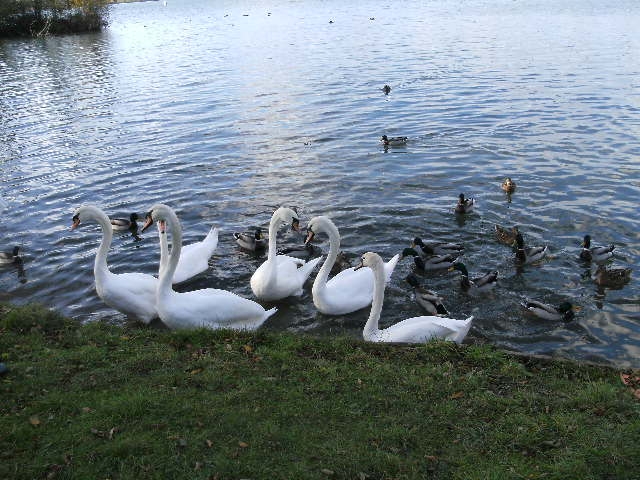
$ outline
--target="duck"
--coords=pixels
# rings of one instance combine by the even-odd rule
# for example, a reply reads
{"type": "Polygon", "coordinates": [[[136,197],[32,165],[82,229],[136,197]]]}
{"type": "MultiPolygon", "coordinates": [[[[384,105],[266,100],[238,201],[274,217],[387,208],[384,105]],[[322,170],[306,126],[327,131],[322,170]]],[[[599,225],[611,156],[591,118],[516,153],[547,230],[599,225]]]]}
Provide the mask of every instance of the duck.
{"type": "Polygon", "coordinates": [[[299,259],[308,260],[316,257],[322,255],[322,250],[318,247],[310,243],[306,243],[302,246],[293,246],[282,248],[277,250],[277,255],[284,255],[297,258],[299,259]]]}
{"type": "Polygon", "coordinates": [[[387,137],[387,135],[382,135],[381,140],[384,146],[402,146],[406,145],[408,139],[409,138],[405,136],[391,137],[387,137]]]}
{"type": "Polygon", "coordinates": [[[413,317],[399,322],[385,329],[379,329],[379,322],[384,300],[385,280],[386,273],[383,260],[377,253],[367,252],[362,256],[360,264],[354,268],[358,269],[368,267],[374,272],[374,288],[372,305],[368,319],[363,329],[363,337],[366,342],[415,343],[422,343],[434,339],[441,339],[461,343],[467,335],[473,320],[473,315],[464,320],[458,320],[436,316],[425,316],[413,317]]]}
{"type": "Polygon", "coordinates": [[[0,264],[6,264],[6,265],[15,263],[19,258],[20,246],[14,246],[12,250],[8,251],[0,251],[0,264]]]}
{"type": "Polygon", "coordinates": [[[258,226],[253,233],[249,231],[233,233],[235,239],[237,244],[242,248],[246,250],[253,251],[261,251],[265,249],[267,245],[267,241],[262,234],[262,231],[258,226]]]}
{"type": "MultiPolygon", "coordinates": [[[[383,91],[385,95],[388,95],[390,93],[391,89],[391,87],[390,86],[385,84],[382,88],[381,90],[383,91]]],[[[371,21],[374,18],[370,18],[371,21]]]]}
{"type": "MultiPolygon", "coordinates": [[[[330,218],[326,216],[318,216],[311,219],[307,225],[307,232],[306,243],[311,242],[317,233],[325,233],[329,236],[330,247],[329,252],[314,281],[312,289],[313,303],[320,312],[327,315],[341,315],[353,312],[369,306],[373,300],[374,282],[374,275],[370,268],[360,269],[349,268],[342,271],[328,281],[328,276],[336,261],[340,247],[340,235],[338,229],[330,218]]],[[[400,258],[399,253],[384,264],[386,282],[390,281],[391,276],[400,258]]]]}
{"type": "Polygon", "coordinates": [[[128,219],[126,218],[111,218],[110,222],[114,231],[124,231],[126,230],[137,231],[138,227],[137,221],[139,217],[137,213],[131,213],[128,219]]]}
{"type": "MultiPolygon", "coordinates": [[[[202,241],[192,243],[182,247],[178,263],[172,279],[172,284],[175,285],[181,284],[206,271],[209,267],[209,259],[216,250],[218,243],[219,229],[213,225],[209,232],[202,241]]],[[[167,267],[169,255],[168,242],[166,236],[161,233],[160,225],[158,225],[158,232],[160,243],[160,270],[167,267]]],[[[142,232],[152,224],[153,222],[149,214],[147,214],[142,232]]]]}
{"type": "Polygon", "coordinates": [[[559,304],[557,307],[534,300],[529,299],[521,303],[522,307],[528,312],[544,320],[559,321],[571,321],[574,317],[578,307],[573,306],[571,303],[566,301],[559,304]]]}
{"type": "Polygon", "coordinates": [[[616,288],[620,288],[630,281],[632,270],[631,268],[623,268],[619,267],[611,268],[607,268],[603,265],[598,265],[595,273],[592,277],[597,285],[604,287],[616,288]]]}
{"type": "Polygon", "coordinates": [[[460,193],[458,198],[458,202],[455,208],[455,212],[459,214],[465,214],[470,213],[474,210],[475,200],[472,198],[465,198],[464,193],[460,193]]]}
{"type": "Polygon", "coordinates": [[[530,247],[525,248],[522,234],[519,231],[516,235],[516,242],[517,246],[516,255],[516,262],[520,264],[527,264],[535,262],[540,260],[545,257],[548,251],[548,246],[544,246],[530,247]]]}
{"type": "Polygon", "coordinates": [[[158,312],[156,306],[156,292],[159,281],[151,275],[135,272],[116,274],[110,271],[107,262],[107,255],[113,239],[113,228],[110,220],[106,213],[95,205],[84,205],[77,209],[73,215],[71,230],[75,230],[82,224],[93,221],[99,224],[102,230],[102,239],[95,258],[94,265],[95,288],[98,295],[104,303],[126,315],[135,318],[145,324],[149,324],[152,320],[158,317],[158,312]]]}
{"type": "Polygon", "coordinates": [[[516,245],[516,237],[519,232],[518,228],[519,227],[515,226],[510,229],[508,229],[497,224],[496,223],[495,230],[496,236],[499,242],[507,245],[512,246],[516,245]]]}
{"type": "Polygon", "coordinates": [[[460,244],[441,242],[431,242],[426,245],[420,237],[415,237],[411,244],[411,248],[415,249],[417,245],[420,247],[423,254],[428,255],[436,255],[459,254],[464,253],[464,246],[460,244]]]}
{"type": "Polygon", "coordinates": [[[507,193],[509,193],[509,194],[514,192],[516,188],[516,183],[509,177],[507,177],[503,182],[501,185],[502,190],[507,193]]]}
{"type": "Polygon", "coordinates": [[[152,206],[144,226],[148,228],[152,222],[159,222],[161,236],[166,234],[167,223],[171,236],[171,247],[166,267],[160,268],[156,296],[157,311],[162,322],[171,329],[197,329],[195,328],[245,330],[250,331],[258,329],[270,317],[276,313],[277,307],[266,310],[257,302],[242,297],[232,292],[220,289],[208,288],[184,292],[173,291],[172,282],[181,254],[182,242],[182,230],[178,217],[168,205],[158,203],[152,206]]]}
{"type": "Polygon", "coordinates": [[[421,287],[418,278],[413,274],[409,274],[405,280],[413,287],[417,303],[431,315],[442,316],[448,316],[449,314],[443,304],[443,299],[436,293],[421,287]]]}
{"type": "Polygon", "coordinates": [[[587,234],[584,237],[582,245],[582,249],[579,258],[586,261],[593,261],[597,263],[603,263],[613,256],[613,250],[615,249],[615,245],[611,244],[607,246],[591,246],[591,236],[587,234]]]}
{"type": "Polygon", "coordinates": [[[270,222],[269,231],[268,256],[266,261],[255,271],[250,280],[250,286],[255,296],[260,300],[269,301],[279,300],[291,296],[300,296],[303,292],[302,288],[305,282],[322,257],[318,257],[307,262],[301,259],[284,255],[277,255],[276,241],[277,231],[282,224],[290,224],[294,230],[299,230],[299,221],[297,215],[290,207],[280,207],[273,214],[270,222]]]}
{"type": "Polygon", "coordinates": [[[483,292],[491,290],[496,285],[498,277],[498,271],[491,271],[480,277],[472,279],[469,278],[469,273],[464,263],[456,262],[449,269],[449,271],[457,270],[461,272],[461,287],[465,290],[475,293],[476,292],[483,292]]]}
{"type": "Polygon", "coordinates": [[[426,258],[422,258],[414,248],[405,248],[402,252],[401,258],[404,258],[408,256],[413,256],[415,265],[420,270],[427,271],[445,269],[449,268],[460,258],[455,254],[436,255],[426,258]]]}

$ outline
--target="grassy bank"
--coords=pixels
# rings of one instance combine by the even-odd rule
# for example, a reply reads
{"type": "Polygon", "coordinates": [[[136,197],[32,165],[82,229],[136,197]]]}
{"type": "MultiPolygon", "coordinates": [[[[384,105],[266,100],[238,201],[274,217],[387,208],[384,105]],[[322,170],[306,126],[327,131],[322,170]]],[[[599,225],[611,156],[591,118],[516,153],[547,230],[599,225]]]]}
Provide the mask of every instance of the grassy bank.
{"type": "Polygon", "coordinates": [[[63,478],[86,479],[168,478],[177,479],[378,479],[637,478],[640,464],[640,406],[614,369],[512,357],[488,347],[435,343],[419,346],[374,345],[343,338],[326,340],[285,334],[216,332],[167,332],[137,326],[119,327],[96,324],[79,327],[42,308],[0,306],[0,355],[11,371],[0,377],[0,478],[63,478]]]}

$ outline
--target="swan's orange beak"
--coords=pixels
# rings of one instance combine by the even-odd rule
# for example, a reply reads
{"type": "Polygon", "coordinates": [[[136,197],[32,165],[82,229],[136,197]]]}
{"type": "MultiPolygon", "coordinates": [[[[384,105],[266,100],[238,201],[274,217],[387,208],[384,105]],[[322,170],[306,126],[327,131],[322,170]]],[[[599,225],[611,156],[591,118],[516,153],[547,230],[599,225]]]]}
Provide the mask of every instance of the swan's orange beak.
{"type": "Polygon", "coordinates": [[[308,229],[307,230],[307,235],[304,244],[307,245],[312,241],[315,235],[315,234],[312,230],[308,229]]]}
{"type": "Polygon", "coordinates": [[[77,228],[80,224],[80,220],[78,215],[75,215],[72,220],[72,225],[70,229],[71,230],[73,230],[77,228]]]}
{"type": "Polygon", "coordinates": [[[153,224],[153,220],[150,213],[145,216],[145,222],[141,230],[141,234],[142,233],[153,224]]]}

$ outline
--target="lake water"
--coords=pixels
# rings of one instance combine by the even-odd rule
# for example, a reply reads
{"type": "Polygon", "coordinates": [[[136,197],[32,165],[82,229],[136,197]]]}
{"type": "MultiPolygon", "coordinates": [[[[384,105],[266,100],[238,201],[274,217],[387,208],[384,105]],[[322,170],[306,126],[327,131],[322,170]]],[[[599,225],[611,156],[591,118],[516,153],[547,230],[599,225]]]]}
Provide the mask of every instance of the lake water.
{"type": "MultiPolygon", "coordinates": [[[[0,300],[21,303],[38,301],[80,321],[125,321],[123,316],[104,305],[94,291],[92,265],[101,232],[94,224],[69,232],[73,210],[84,203],[95,203],[111,215],[142,214],[159,200],[177,209],[188,242],[200,239],[213,224],[224,228],[208,273],[182,288],[219,287],[252,298],[248,279],[264,258],[250,255],[236,247],[231,232],[267,224],[276,205],[296,205],[303,224],[315,215],[329,215],[341,231],[342,249],[354,259],[370,249],[387,258],[409,245],[413,236],[464,243],[464,261],[473,275],[497,268],[500,282],[491,296],[471,297],[460,291],[458,272],[420,275],[424,285],[441,293],[453,317],[476,316],[469,340],[521,351],[640,367],[640,289],[638,285],[640,249],[640,6],[639,2],[551,1],[514,2],[504,0],[404,2],[401,9],[389,2],[289,1],[257,2],[170,1],[114,5],[109,28],[99,34],[0,41],[0,238],[2,249],[22,245],[25,268],[0,268],[0,300]],[[588,232],[598,244],[616,243],[613,265],[634,267],[633,281],[620,289],[599,289],[590,278],[590,267],[577,260],[581,239],[588,232]],[[549,244],[552,256],[537,265],[515,268],[512,251],[494,240],[495,224],[519,225],[529,244],[549,244]],[[556,324],[525,316],[519,304],[525,296],[557,304],[566,299],[582,307],[574,322],[556,324]],[[460,191],[479,200],[476,213],[460,219],[452,209],[460,191]],[[407,147],[384,149],[378,140],[382,134],[409,136],[407,147]],[[509,200],[499,187],[506,175],[519,185],[509,200]],[[387,83],[393,88],[388,96],[380,88],[387,83]]],[[[344,334],[360,337],[369,309],[336,318],[317,313],[308,287],[303,296],[278,303],[279,311],[264,328],[322,335],[344,334]]],[[[113,271],[156,273],[159,251],[154,230],[137,241],[128,234],[115,236],[109,259],[113,271]]],[[[404,279],[413,265],[406,259],[396,270],[385,296],[382,325],[421,314],[404,279]]],[[[283,231],[278,241],[289,246],[302,241],[302,237],[283,231]]],[[[328,251],[325,235],[319,245],[328,251]]]]}

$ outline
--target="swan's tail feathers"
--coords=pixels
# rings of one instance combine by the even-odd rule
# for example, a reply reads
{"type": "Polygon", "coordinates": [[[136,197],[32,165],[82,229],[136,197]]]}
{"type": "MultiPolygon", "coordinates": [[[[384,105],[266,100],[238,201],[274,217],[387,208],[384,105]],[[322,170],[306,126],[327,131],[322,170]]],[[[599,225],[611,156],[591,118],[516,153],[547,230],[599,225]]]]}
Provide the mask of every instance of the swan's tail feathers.
{"type": "Polygon", "coordinates": [[[385,281],[388,282],[390,281],[392,274],[397,264],[401,257],[401,254],[396,254],[396,255],[389,260],[389,261],[384,264],[385,275],[386,279],[385,281]]]}
{"type": "Polygon", "coordinates": [[[462,342],[468,333],[471,327],[474,316],[471,316],[465,320],[461,320],[461,327],[458,331],[453,337],[452,340],[457,343],[462,343],[462,342]]]}
{"type": "Polygon", "coordinates": [[[270,317],[276,313],[278,309],[275,307],[265,311],[265,313],[263,319],[265,321],[270,317]]]}
{"type": "Polygon", "coordinates": [[[298,269],[305,279],[306,280],[317,265],[322,260],[323,256],[321,256],[310,260],[298,269]]]}
{"type": "Polygon", "coordinates": [[[218,244],[219,229],[220,228],[213,226],[203,241],[208,247],[208,256],[214,255],[213,254],[216,249],[218,244]]]}

